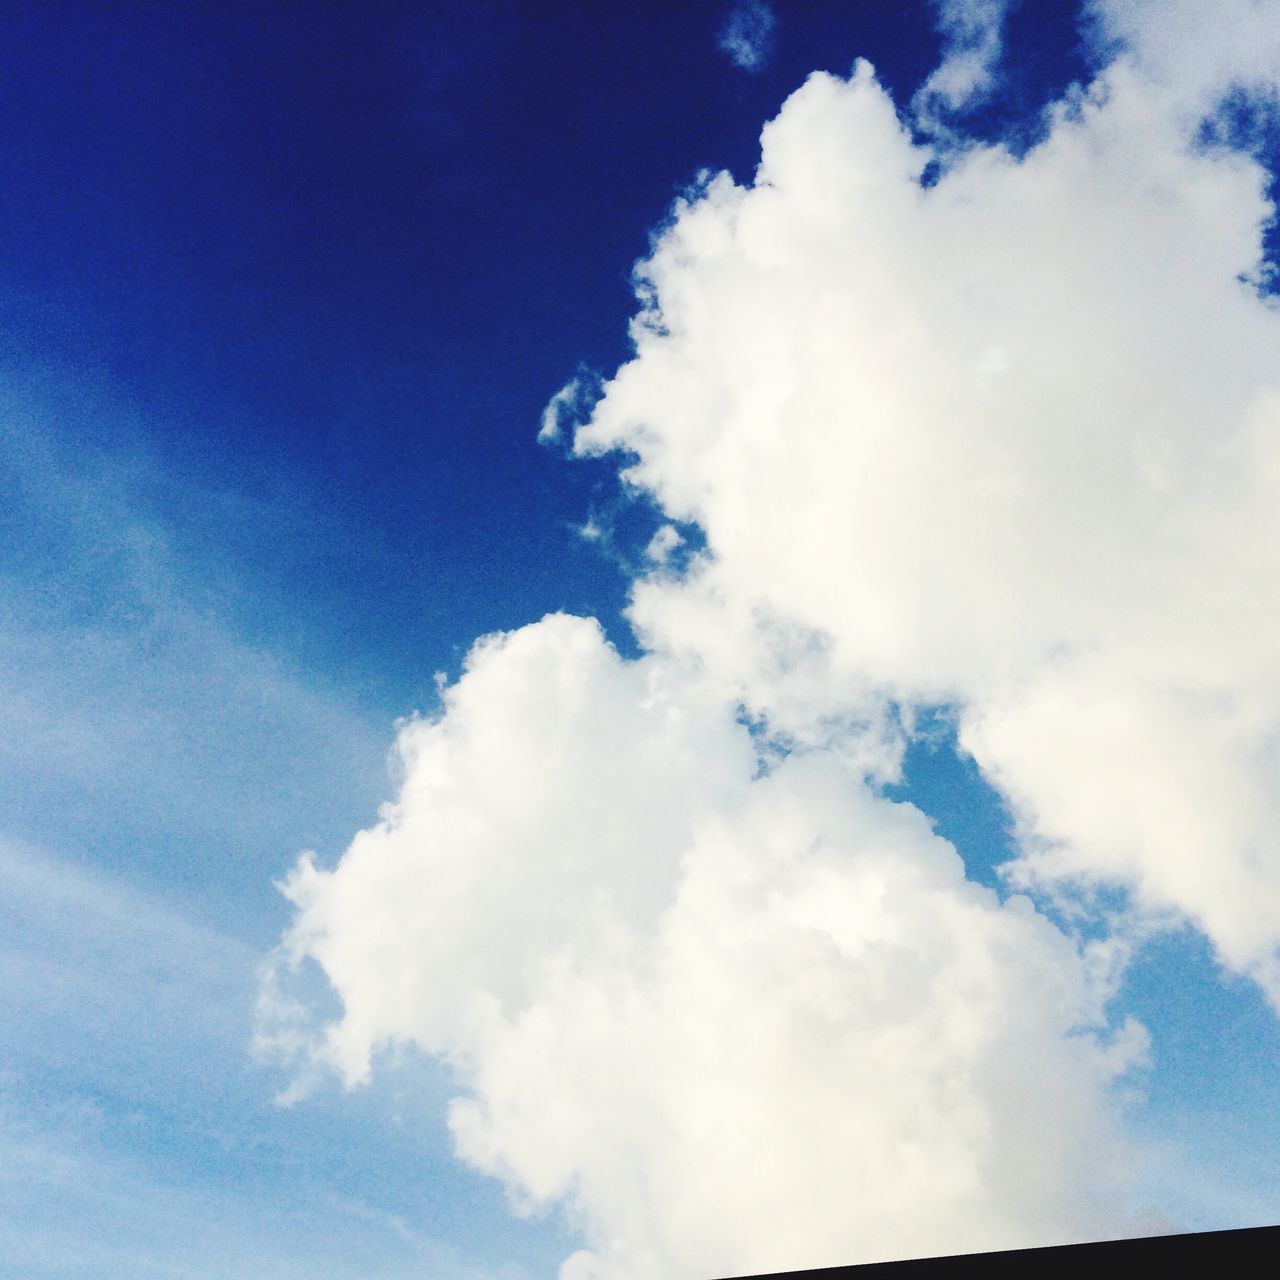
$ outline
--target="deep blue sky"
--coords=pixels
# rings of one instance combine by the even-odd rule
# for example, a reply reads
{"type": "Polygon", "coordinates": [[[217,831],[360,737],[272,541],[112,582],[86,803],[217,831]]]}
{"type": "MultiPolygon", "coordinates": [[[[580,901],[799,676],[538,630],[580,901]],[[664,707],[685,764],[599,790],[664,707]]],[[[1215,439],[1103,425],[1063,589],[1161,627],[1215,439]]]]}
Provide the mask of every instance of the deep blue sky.
{"type": "MultiPolygon", "coordinates": [[[[198,509],[167,512],[192,556],[234,561],[236,581],[251,583],[240,626],[368,689],[378,705],[403,707],[427,696],[422,682],[479,634],[562,608],[613,615],[622,581],[568,530],[611,493],[607,467],[566,466],[533,440],[540,408],[580,363],[609,372],[624,355],[630,267],[676,192],[704,166],[751,176],[761,125],[811,69],[845,72],[863,54],[904,98],[936,61],[938,43],[924,5],[843,3],[780,5],[775,56],[760,75],[743,74],[714,48],[725,4],[128,5],[10,4],[0,56],[0,262],[7,373],[97,388],[109,404],[64,415],[69,436],[157,454],[165,468],[266,503],[275,524],[271,538],[198,509]]],[[[1021,48],[1012,96],[1019,111],[1077,69],[1064,42],[1041,35],[1021,48]]]]}
{"type": "MultiPolygon", "coordinates": [[[[141,753],[128,788],[36,768],[0,801],[12,835],[83,849],[185,896],[196,887],[217,928],[257,918],[264,939],[280,918],[258,907],[264,875],[278,875],[302,844],[334,856],[386,792],[382,757],[394,718],[432,705],[436,671],[454,672],[475,637],[562,610],[595,614],[626,651],[625,578],[615,559],[576,534],[588,516],[618,527],[617,553],[634,554],[654,525],[645,509],[620,503],[612,462],[570,462],[535,440],[545,402],[581,365],[608,375],[626,355],[631,270],[676,195],[705,167],[752,176],[761,126],[813,69],[845,74],[864,55],[904,103],[939,58],[930,7],[897,3],[780,4],[772,57],[756,75],[737,68],[716,46],[730,6],[499,3],[328,5],[11,4],[0,8],[0,371],[8,403],[0,524],[19,627],[66,649],[66,628],[131,627],[156,601],[126,603],[123,562],[138,589],[137,540],[163,545],[169,596],[292,672],[303,686],[334,689],[368,731],[360,752],[335,732],[319,788],[282,727],[209,724],[231,704],[222,696],[206,711],[182,703],[180,674],[213,659],[175,651],[173,676],[148,704],[154,716],[191,720],[160,772],[141,753]],[[235,810],[231,876],[212,871],[206,849],[227,845],[227,807],[235,810]],[[189,813],[175,822],[166,790],[180,790],[189,813]],[[45,481],[35,480],[29,450],[38,446],[45,481]],[[159,775],[186,760],[183,784],[159,775]],[[273,760],[259,773],[236,760],[273,760]]],[[[1015,10],[1004,95],[979,123],[1004,132],[1082,70],[1069,4],[1015,10]]],[[[135,679],[124,664],[107,676],[81,664],[90,686],[135,679]]],[[[154,639],[134,657],[156,671],[154,639]]],[[[92,716],[97,697],[78,700],[76,716],[92,716]]]]}

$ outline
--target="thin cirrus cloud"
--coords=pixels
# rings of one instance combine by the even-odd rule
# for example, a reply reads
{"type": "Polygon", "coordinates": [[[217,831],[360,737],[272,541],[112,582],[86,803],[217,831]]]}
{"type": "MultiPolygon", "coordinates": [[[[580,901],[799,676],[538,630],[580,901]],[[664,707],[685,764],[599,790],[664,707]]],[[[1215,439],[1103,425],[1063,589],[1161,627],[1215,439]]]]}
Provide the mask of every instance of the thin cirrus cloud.
{"type": "MultiPolygon", "coordinates": [[[[1220,960],[1280,1005],[1280,860],[1276,855],[1280,617],[1268,599],[1280,545],[1280,315],[1255,286],[1269,206],[1264,169],[1202,128],[1227,93],[1263,93],[1278,43],[1244,2],[1216,10],[1114,3],[1090,6],[1098,76],[1050,108],[1045,139],[1019,160],[999,146],[950,147],[937,182],[870,67],[809,78],[766,127],[754,183],[716,176],[680,203],[639,274],[634,358],[609,379],[572,438],[577,454],[623,454],[623,475],[674,523],[701,529],[706,546],[675,566],[659,554],[634,584],[629,616],[645,652],[624,660],[591,621],[560,616],[479,642],[437,716],[401,730],[401,794],[328,871],[304,857],[283,887],[297,913],[264,989],[261,1042],[295,1061],[300,1090],[317,1069],[361,1083],[386,1049],[413,1045],[449,1063],[460,1090],[449,1119],[460,1158],[505,1182],[517,1212],[561,1208],[587,1244],[561,1268],[562,1280],[723,1274],[1133,1234],[1171,1225],[1135,1192],[1118,1087],[1148,1060],[1147,1031],[1109,1014],[1131,938],[1169,921],[1199,928],[1220,960]],[[914,807],[884,799],[919,711],[954,708],[961,743],[1014,811],[1019,846],[1002,897],[967,880],[959,857],[914,807]],[[290,972],[313,960],[323,968],[345,1011],[327,1024],[288,997],[290,972]],[[1069,901],[1089,927],[1067,933],[1036,907],[1069,901]],[[1091,917],[1094,888],[1120,890],[1124,910],[1091,917]]],[[[552,402],[556,430],[576,391],[552,402]]]]}
{"type": "Polygon", "coordinates": [[[8,836],[55,849],[75,848],[90,822],[99,855],[182,891],[199,882],[208,918],[244,930],[249,913],[238,889],[254,882],[299,824],[318,842],[341,831],[377,794],[384,775],[385,743],[366,710],[308,679],[298,664],[281,660],[235,616],[220,549],[232,540],[228,527],[270,527],[282,542],[293,512],[239,503],[185,475],[176,483],[156,457],[121,446],[100,446],[74,432],[78,418],[130,420],[110,397],[85,387],[55,394],[5,368],[0,396],[0,472],[7,490],[0,531],[12,548],[0,570],[0,800],[8,836]],[[316,780],[322,776],[324,801],[316,801],[316,780]],[[191,857],[173,856],[186,840],[191,857]]]}

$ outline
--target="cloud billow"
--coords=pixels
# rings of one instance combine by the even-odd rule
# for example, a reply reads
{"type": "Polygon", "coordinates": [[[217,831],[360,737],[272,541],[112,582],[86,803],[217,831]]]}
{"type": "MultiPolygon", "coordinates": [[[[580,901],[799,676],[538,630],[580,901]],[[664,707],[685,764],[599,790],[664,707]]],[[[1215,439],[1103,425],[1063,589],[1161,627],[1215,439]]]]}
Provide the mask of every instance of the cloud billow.
{"type": "Polygon", "coordinates": [[[556,616],[478,646],[436,720],[412,722],[400,735],[405,777],[399,798],[328,873],[304,859],[285,886],[299,917],[278,963],[280,977],[306,957],[319,963],[345,1005],[341,1021],[315,1030],[306,1057],[332,1066],[349,1085],[367,1079],[377,1051],[411,1045],[450,1062],[465,1093],[452,1105],[449,1122],[462,1158],[503,1180],[523,1213],[563,1203],[595,1250],[567,1263],[565,1276],[699,1275],[897,1255],[912,1249],[980,1248],[1122,1232],[1126,1220],[1106,1203],[1123,1177],[1123,1155],[1104,1086],[1145,1052],[1141,1027],[1105,1028],[1106,969],[1082,963],[1075,946],[1018,896],[1007,901],[965,880],[962,861],[916,809],[879,798],[830,753],[799,753],[760,776],[751,736],[728,706],[662,657],[622,660],[590,620],[556,616]]]}
{"type": "Polygon", "coordinates": [[[461,1091],[449,1118],[460,1157],[504,1182],[521,1213],[561,1207],[588,1246],[564,1263],[562,1280],[726,1274],[1131,1234],[1162,1223],[1133,1202],[1116,1081],[1146,1060],[1145,1029],[1108,1020],[1129,933],[1152,921],[1189,921],[1278,1004],[1280,614],[1266,588],[1280,570],[1280,313],[1251,287],[1267,218],[1266,175],[1250,157],[1197,142],[1206,112],[1273,66],[1177,6],[1176,39],[1145,4],[1092,5],[1098,47],[1112,34],[1127,50],[1052,108],[1045,139],[1019,160],[997,145],[960,149],[936,183],[871,68],[809,78],[763,131],[761,168],[749,187],[719,175],[681,202],[640,272],[634,358],[609,379],[573,437],[578,454],[624,454],[624,475],[676,523],[701,528],[707,545],[674,568],[657,554],[634,586],[629,615],[645,653],[622,659],[592,621],[560,615],[478,643],[436,717],[403,727],[401,794],[328,871],[304,858],[284,887],[297,912],[263,995],[263,1039],[292,1049],[303,1072],[323,1066],[359,1084],[385,1049],[411,1046],[449,1062],[461,1091]],[[966,879],[960,858],[915,807],[886,800],[916,711],[941,702],[957,707],[960,742],[1012,806],[1020,845],[1004,899],[966,879]],[[1034,903],[1096,885],[1126,889],[1131,914],[1090,944],[1054,926],[1034,903]],[[317,961],[344,1004],[340,1020],[309,1026],[281,993],[305,961],[317,961]]]}
{"type": "Polygon", "coordinates": [[[927,191],[916,182],[925,165],[865,63],[849,81],[815,75],[765,130],[761,168],[749,190],[721,176],[682,209],[643,270],[650,307],[634,327],[638,355],[609,384],[576,439],[577,451],[634,454],[624,473],[671,515],[704,528],[708,552],[687,576],[638,582],[631,614],[648,648],[698,660],[777,726],[800,729],[815,719],[784,684],[806,660],[765,664],[757,659],[761,618],[816,635],[829,713],[838,696],[959,705],[961,742],[1011,801],[1023,832],[1023,880],[1061,876],[1122,882],[1153,912],[1177,911],[1206,931],[1226,964],[1252,975],[1278,1001],[1280,922],[1266,906],[1280,891],[1280,860],[1267,850],[1277,825],[1280,613],[1267,602],[1279,545],[1280,314],[1241,279],[1256,274],[1269,208],[1263,172],[1246,156],[1197,148],[1175,95],[1124,60],[1061,105],[1047,140],[1018,163],[997,147],[970,151],[927,191]]]}

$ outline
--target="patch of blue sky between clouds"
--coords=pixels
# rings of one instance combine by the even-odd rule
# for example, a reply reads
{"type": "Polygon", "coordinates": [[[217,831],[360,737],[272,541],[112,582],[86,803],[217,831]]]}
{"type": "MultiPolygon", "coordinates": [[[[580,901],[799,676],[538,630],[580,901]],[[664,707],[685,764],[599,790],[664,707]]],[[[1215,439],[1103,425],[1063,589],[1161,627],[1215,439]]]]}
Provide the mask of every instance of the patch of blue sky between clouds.
{"type": "Polygon", "coordinates": [[[1222,970],[1206,941],[1187,927],[1148,938],[1135,952],[1116,1002],[1117,1012],[1139,1018],[1150,1030],[1154,1047],[1152,1069],[1143,1076],[1128,1124],[1146,1156],[1142,1174],[1148,1191],[1187,1231],[1276,1224],[1275,1188],[1280,1184],[1280,1136],[1274,1119],[1280,1112],[1280,1024],[1254,983],[1222,970]]]}
{"type": "MultiPolygon", "coordinates": [[[[1152,922],[1146,932],[1115,938],[1122,950],[1123,979],[1109,1007],[1114,1024],[1132,1016],[1149,1029],[1152,1044],[1150,1068],[1135,1075],[1123,1092],[1128,1125],[1136,1145],[1135,1181],[1142,1195],[1166,1208],[1183,1231],[1215,1230],[1224,1226],[1271,1225],[1275,1216],[1274,1186],[1280,1185],[1280,1137],[1273,1120],[1280,1111],[1280,1025],[1257,986],[1218,964],[1207,941],[1186,924],[1152,922]]],[[[919,714],[905,755],[902,781],[885,787],[884,794],[922,809],[937,832],[952,843],[965,861],[967,876],[1004,896],[1017,890],[1000,871],[1017,853],[1016,821],[1004,801],[956,741],[953,710],[942,706],[919,714]]],[[[1134,906],[1127,892],[1095,886],[1054,899],[1036,894],[1038,909],[1071,936],[1099,942],[1134,906]]]]}
{"type": "Polygon", "coordinates": [[[777,18],[767,0],[738,0],[729,14],[717,38],[718,47],[736,67],[750,73],[762,71],[772,55],[777,18]]]}

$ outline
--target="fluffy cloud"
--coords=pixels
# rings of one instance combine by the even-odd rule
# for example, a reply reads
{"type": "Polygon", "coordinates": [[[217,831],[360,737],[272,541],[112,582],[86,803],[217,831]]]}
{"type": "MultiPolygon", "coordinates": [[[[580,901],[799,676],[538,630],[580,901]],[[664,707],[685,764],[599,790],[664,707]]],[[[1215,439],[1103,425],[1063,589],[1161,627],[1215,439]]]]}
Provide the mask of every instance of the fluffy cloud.
{"type": "MultiPolygon", "coordinates": [[[[883,798],[920,709],[953,706],[964,745],[1015,810],[1021,852],[1008,874],[1034,894],[1119,885],[1142,917],[1194,921],[1223,959],[1280,1001],[1277,829],[1280,617],[1266,589],[1280,569],[1280,313],[1256,291],[1267,176],[1250,157],[1211,144],[1202,123],[1227,93],[1260,95],[1265,57],[1206,26],[1203,7],[1176,5],[1170,35],[1143,4],[1093,6],[1095,48],[1129,50],[1052,109],[1044,141],[1020,159],[999,147],[948,148],[940,180],[921,187],[927,162],[866,63],[847,80],[815,74],[763,131],[761,167],[750,187],[716,176],[679,205],[640,272],[634,358],[609,379],[573,438],[577,453],[624,455],[624,474],[671,522],[653,542],[629,612],[645,656],[622,660],[591,621],[560,616],[479,643],[437,716],[402,728],[400,795],[329,870],[304,857],[284,888],[297,914],[264,990],[264,1039],[358,1084],[386,1051],[417,1049],[450,1063],[461,1091],[449,1118],[460,1156],[504,1181],[522,1212],[562,1206],[590,1245],[565,1263],[562,1280],[722,1274],[1133,1233],[1113,1083],[1145,1054],[1143,1028],[1106,1022],[1124,945],[1073,941],[1017,894],[1004,901],[974,884],[921,812],[883,798]],[[316,1025],[288,997],[290,975],[315,962],[343,1001],[342,1017],[316,1025]],[[706,549],[676,556],[679,526],[700,528],[706,549]]],[[[581,381],[552,401],[542,433],[557,437],[585,395],[581,381]]],[[[999,5],[962,8],[998,33],[999,5]]]]}
{"type": "Polygon", "coordinates": [[[315,1051],[352,1083],[365,1079],[377,1051],[412,1045],[449,1060],[464,1091],[449,1115],[460,1155],[503,1180],[526,1212],[562,1202],[593,1248],[565,1265],[564,1276],[694,1276],[1106,1235],[1132,1225],[1112,1208],[1124,1169],[1105,1086],[1144,1051],[1142,1029],[1104,1030],[1108,976],[1101,955],[1084,957],[1022,897],[1007,901],[965,880],[962,862],[915,808],[882,800],[830,752],[799,752],[762,773],[747,729],[664,659],[621,660],[589,620],[558,616],[478,646],[438,718],[406,725],[399,741],[406,771],[399,798],[329,872],[303,861],[285,888],[299,911],[277,975],[307,959],[318,961],[344,1003],[342,1019],[316,1031],[315,1051]]]}
{"type": "Polygon", "coordinates": [[[1222,0],[1209,7],[1197,0],[1086,0],[1084,7],[1085,28],[1100,57],[1120,52],[1136,64],[1148,80],[1178,98],[1186,111],[1204,113],[1214,109],[1226,90],[1235,86],[1274,97],[1280,72],[1280,29],[1274,0],[1222,0]]]}
{"type": "MultiPolygon", "coordinates": [[[[764,131],[762,163],[750,189],[719,176],[682,207],[642,271],[645,307],[634,325],[636,357],[613,377],[575,441],[579,452],[627,451],[627,475],[673,517],[702,526],[708,551],[686,576],[656,575],[636,585],[632,615],[648,648],[699,660],[770,724],[808,741],[846,707],[854,720],[875,721],[869,703],[959,706],[962,742],[1016,806],[1025,834],[1027,879],[1068,875],[1125,884],[1148,909],[1175,910],[1204,928],[1227,964],[1255,975],[1277,1001],[1280,918],[1262,908],[1280,892],[1278,753],[1280,615],[1266,590],[1280,566],[1280,314],[1244,280],[1257,271],[1268,205],[1263,171],[1246,156],[1196,143],[1205,87],[1161,78],[1173,57],[1158,40],[1055,108],[1048,138],[1019,162],[999,147],[970,149],[928,190],[917,183],[925,162],[865,63],[849,81],[815,75],[764,131]]],[[[1219,92],[1243,81],[1216,71],[1219,92]]]]}

